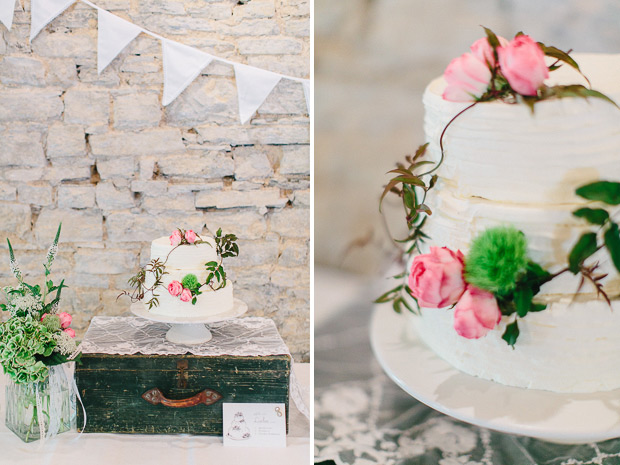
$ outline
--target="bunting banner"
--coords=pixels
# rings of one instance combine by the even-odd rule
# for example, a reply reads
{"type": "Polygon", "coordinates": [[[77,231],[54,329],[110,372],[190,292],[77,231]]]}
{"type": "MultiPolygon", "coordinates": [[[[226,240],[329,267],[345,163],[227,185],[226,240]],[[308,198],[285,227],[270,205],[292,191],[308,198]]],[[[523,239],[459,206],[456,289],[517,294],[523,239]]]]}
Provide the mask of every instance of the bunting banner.
{"type": "Polygon", "coordinates": [[[163,55],[164,87],[162,101],[162,105],[166,106],[172,102],[200,73],[213,59],[214,57],[197,49],[163,38],[162,43],[163,55]]]}
{"type": "Polygon", "coordinates": [[[31,17],[30,40],[31,42],[45,26],[64,11],[77,0],[31,0],[31,17]]]}
{"type": "Polygon", "coordinates": [[[98,41],[97,66],[99,74],[111,63],[122,50],[142,32],[141,28],[125,20],[102,9],[98,9],[98,41]]]}
{"type": "Polygon", "coordinates": [[[308,114],[311,115],[313,110],[312,106],[313,102],[311,99],[311,94],[309,82],[310,81],[306,80],[302,82],[302,83],[308,114]]]}
{"type": "Polygon", "coordinates": [[[8,30],[11,30],[14,14],[15,4],[16,0],[0,0],[0,22],[5,25],[8,30]]]}
{"type": "Polygon", "coordinates": [[[235,75],[237,86],[240,119],[241,123],[245,124],[262,104],[283,76],[278,74],[242,64],[234,64],[235,75]]]}
{"type": "MultiPolygon", "coordinates": [[[[238,93],[239,116],[241,123],[245,124],[259,108],[281,79],[293,80],[302,84],[308,114],[312,111],[310,80],[280,74],[215,56],[189,46],[170,40],[110,13],[87,0],[78,0],[98,11],[97,69],[99,74],[142,32],[162,42],[164,82],[162,105],[167,106],[178,97],[201,72],[205,68],[214,60],[233,65],[238,93]]],[[[34,39],[42,29],[77,0],[31,0],[31,18],[30,41],[34,39]]],[[[13,19],[15,0],[0,0],[0,22],[10,29],[13,19]]]]}

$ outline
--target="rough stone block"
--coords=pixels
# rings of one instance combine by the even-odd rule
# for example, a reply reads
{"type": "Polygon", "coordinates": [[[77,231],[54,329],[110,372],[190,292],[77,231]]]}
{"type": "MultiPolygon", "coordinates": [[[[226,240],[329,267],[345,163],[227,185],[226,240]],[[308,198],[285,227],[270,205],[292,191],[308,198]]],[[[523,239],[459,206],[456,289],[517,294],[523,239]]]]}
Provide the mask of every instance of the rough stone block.
{"type": "Polygon", "coordinates": [[[170,125],[186,127],[209,122],[225,123],[236,122],[238,118],[237,90],[235,85],[231,79],[210,77],[208,78],[199,78],[189,85],[178,98],[166,108],[166,120],[170,125]]]}
{"type": "Polygon", "coordinates": [[[52,160],[51,165],[46,167],[42,179],[49,181],[52,185],[56,185],[62,182],[71,182],[86,181],[91,178],[91,167],[94,163],[94,161],[84,156],[79,157],[75,157],[59,158],[52,160]]]}
{"type": "Polygon", "coordinates": [[[215,211],[207,213],[205,219],[208,228],[214,233],[221,227],[225,234],[230,233],[236,234],[240,239],[258,239],[263,237],[266,233],[266,222],[264,216],[253,210],[245,210],[236,211],[226,210],[224,211],[215,211]]]}
{"type": "Polygon", "coordinates": [[[248,56],[247,60],[249,65],[257,67],[290,76],[302,78],[309,78],[310,68],[310,59],[302,54],[303,55],[258,55],[248,56]]]}
{"type": "Polygon", "coordinates": [[[125,188],[119,189],[116,188],[113,183],[108,181],[109,182],[99,182],[96,187],[96,203],[99,208],[107,211],[128,209],[134,207],[135,203],[132,195],[129,189],[125,188]]]}
{"type": "Polygon", "coordinates": [[[156,158],[154,157],[140,157],[138,164],[138,172],[140,180],[150,180],[154,177],[156,158]]]}
{"type": "Polygon", "coordinates": [[[31,210],[29,206],[21,204],[8,203],[0,203],[0,218],[3,218],[0,222],[0,231],[3,235],[13,237],[20,237],[30,232],[31,214],[31,210]]]}
{"type": "Polygon", "coordinates": [[[64,121],[67,123],[79,124],[85,126],[108,126],[110,99],[108,92],[91,89],[75,88],[70,88],[66,93],[64,98],[65,106],[64,121]]]}
{"type": "Polygon", "coordinates": [[[274,264],[277,262],[278,256],[278,248],[279,246],[277,238],[270,238],[267,240],[239,240],[238,243],[240,252],[239,256],[235,258],[234,266],[238,268],[241,267],[250,267],[274,264]]]}
{"type": "Polygon", "coordinates": [[[308,0],[278,0],[278,11],[280,15],[285,16],[306,16],[310,14],[310,4],[308,0]]]}
{"type": "Polygon", "coordinates": [[[58,194],[58,206],[61,208],[75,208],[79,209],[86,208],[91,208],[95,206],[95,185],[71,185],[65,184],[58,187],[57,196],[58,194]]]}
{"type": "Polygon", "coordinates": [[[64,124],[60,123],[56,123],[49,128],[47,139],[46,150],[47,155],[50,159],[61,157],[83,156],[86,151],[86,142],[84,130],[82,126],[64,124]]]}
{"type": "Polygon", "coordinates": [[[133,93],[126,95],[119,95],[114,98],[114,127],[117,129],[135,129],[158,126],[161,119],[161,108],[158,94],[154,93],[133,93]]]}
{"type": "Polygon", "coordinates": [[[302,49],[302,42],[296,39],[276,36],[271,37],[251,38],[239,39],[238,44],[239,53],[243,55],[293,55],[301,53],[302,49]]]}
{"type": "Polygon", "coordinates": [[[277,266],[272,270],[270,277],[270,282],[274,285],[282,288],[309,287],[309,267],[294,267],[296,268],[281,267],[277,266]]]}
{"type": "Polygon", "coordinates": [[[46,161],[41,141],[42,135],[36,128],[32,128],[26,125],[15,125],[4,129],[0,129],[0,167],[12,166],[23,167],[41,167],[45,165],[46,161]]]}
{"type": "Polygon", "coordinates": [[[307,265],[308,264],[309,250],[309,245],[307,239],[302,239],[296,240],[288,239],[283,242],[278,260],[278,264],[282,267],[291,267],[307,265]]]}
{"type": "Polygon", "coordinates": [[[220,178],[234,175],[234,163],[231,157],[225,153],[209,151],[202,154],[190,155],[170,156],[159,159],[157,163],[160,169],[161,174],[172,176],[177,176],[191,178],[220,178]]]}
{"type": "Polygon", "coordinates": [[[249,19],[240,22],[240,23],[228,26],[223,29],[223,33],[229,36],[264,36],[279,35],[279,27],[276,21],[272,19],[249,19]]]}
{"type": "Polygon", "coordinates": [[[48,60],[48,70],[46,80],[47,85],[56,85],[65,88],[75,84],[78,80],[76,65],[75,60],[70,57],[63,57],[65,58],[51,59],[48,60]]]}
{"type": "Polygon", "coordinates": [[[19,202],[26,205],[32,205],[45,206],[53,204],[52,193],[52,187],[48,184],[32,184],[20,183],[17,190],[19,202]]]}
{"type": "Polygon", "coordinates": [[[96,134],[89,137],[93,155],[119,156],[120,155],[140,155],[163,154],[178,152],[183,152],[185,148],[182,141],[181,130],[172,128],[161,128],[155,129],[144,130],[140,132],[110,132],[103,134],[96,134]]]}
{"type": "Polygon", "coordinates": [[[106,226],[108,234],[108,240],[112,242],[149,242],[158,237],[166,235],[170,235],[171,231],[178,227],[187,227],[199,230],[201,225],[204,224],[204,215],[201,213],[185,213],[181,219],[177,213],[171,214],[164,213],[155,215],[135,214],[127,212],[115,212],[108,215],[106,221],[106,226]]]}
{"type": "Polygon", "coordinates": [[[153,212],[170,211],[185,212],[194,210],[194,193],[181,193],[181,194],[157,196],[158,197],[145,197],[142,201],[142,206],[146,211],[153,212]]]}
{"type": "Polygon", "coordinates": [[[169,0],[165,2],[161,2],[160,0],[141,0],[137,11],[142,14],[160,14],[183,15],[187,14],[184,5],[187,2],[179,1],[173,1],[169,0]]]}
{"type": "Polygon", "coordinates": [[[280,174],[288,175],[291,174],[310,175],[310,145],[291,145],[282,147],[283,153],[279,169],[280,174]]]}
{"type": "Polygon", "coordinates": [[[278,125],[276,126],[254,126],[249,129],[249,139],[255,143],[260,144],[275,144],[279,145],[300,144],[309,144],[309,125],[278,125]]]}
{"type": "Polygon", "coordinates": [[[102,241],[103,237],[103,219],[101,213],[96,210],[53,209],[46,207],[41,210],[34,227],[35,236],[39,244],[45,246],[54,235],[60,222],[62,222],[63,242],[95,242],[102,241]]]}
{"type": "Polygon", "coordinates": [[[237,18],[258,18],[273,17],[275,14],[275,0],[253,0],[246,3],[236,5],[233,9],[233,16],[237,18]]]}
{"type": "Polygon", "coordinates": [[[15,186],[7,183],[2,182],[1,184],[0,182],[0,200],[6,200],[10,201],[16,199],[16,190],[17,190],[15,186]]]}
{"type": "Polygon", "coordinates": [[[293,208],[285,208],[285,209],[274,211],[270,219],[270,230],[279,234],[284,237],[309,237],[309,232],[310,214],[309,209],[293,208]]]}
{"type": "Polygon", "coordinates": [[[49,121],[55,119],[59,119],[64,107],[60,96],[62,91],[51,89],[11,89],[0,91],[0,122],[8,122],[23,121],[27,122],[40,121],[49,121]]]}
{"type": "Polygon", "coordinates": [[[102,157],[97,157],[96,162],[97,170],[102,180],[114,180],[132,178],[136,168],[135,158],[131,156],[125,156],[123,157],[116,157],[112,158],[102,157]]]}
{"type": "Polygon", "coordinates": [[[304,18],[302,19],[287,19],[284,23],[285,34],[296,37],[310,37],[310,22],[308,18],[304,18]]]}
{"type": "Polygon", "coordinates": [[[234,148],[233,155],[235,166],[235,179],[239,180],[243,180],[259,178],[267,178],[273,176],[273,170],[270,162],[270,158],[277,158],[279,155],[279,148],[271,146],[243,146],[234,148]]]}
{"type": "Polygon", "coordinates": [[[75,260],[75,269],[77,273],[93,273],[107,275],[124,273],[137,270],[137,255],[133,252],[129,250],[93,249],[79,248],[77,252],[74,256],[75,260]]]}
{"type": "Polygon", "coordinates": [[[228,190],[199,193],[196,197],[196,208],[205,208],[214,207],[220,209],[225,209],[241,207],[282,207],[287,203],[288,199],[280,196],[280,190],[277,188],[267,188],[263,189],[250,191],[238,191],[228,190]]]}
{"type": "MultiPolygon", "coordinates": [[[[241,296],[244,293],[238,293],[237,289],[255,289],[255,294],[260,293],[260,288],[269,284],[269,275],[271,266],[257,266],[255,267],[238,269],[234,280],[235,288],[235,293],[241,296]]],[[[264,299],[259,300],[264,304],[264,299]]],[[[258,309],[263,306],[258,305],[258,309]]]]}
{"type": "Polygon", "coordinates": [[[151,180],[151,181],[136,180],[131,182],[131,192],[139,192],[147,196],[157,197],[161,196],[166,195],[168,188],[168,181],[151,180]]]}
{"type": "Polygon", "coordinates": [[[233,2],[218,2],[212,3],[196,2],[187,6],[187,13],[192,17],[204,17],[215,20],[225,20],[231,18],[233,11],[233,2]]]}
{"type": "Polygon", "coordinates": [[[311,202],[310,190],[308,189],[304,189],[306,190],[302,190],[294,191],[293,202],[294,205],[299,206],[309,207],[311,202]]]}
{"type": "Polygon", "coordinates": [[[54,58],[72,57],[76,59],[91,59],[96,56],[97,44],[97,37],[96,30],[77,30],[72,32],[54,33],[44,29],[31,44],[33,52],[40,56],[54,58]]]}
{"type": "Polygon", "coordinates": [[[280,114],[303,115],[307,114],[307,109],[305,97],[302,85],[299,82],[283,79],[274,89],[259,108],[260,114],[280,114]]]}
{"type": "Polygon", "coordinates": [[[43,86],[45,83],[45,68],[43,64],[40,60],[34,58],[19,56],[5,56],[0,62],[0,82],[5,85],[43,86]]]}

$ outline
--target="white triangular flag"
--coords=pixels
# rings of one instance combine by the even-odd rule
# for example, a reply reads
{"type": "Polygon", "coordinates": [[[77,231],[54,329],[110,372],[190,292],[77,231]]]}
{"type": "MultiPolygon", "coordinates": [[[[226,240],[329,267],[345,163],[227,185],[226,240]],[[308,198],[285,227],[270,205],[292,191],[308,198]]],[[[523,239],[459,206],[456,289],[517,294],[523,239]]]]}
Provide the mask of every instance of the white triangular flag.
{"type": "Polygon", "coordinates": [[[242,64],[234,64],[235,75],[237,86],[240,120],[242,124],[246,123],[260,106],[278,83],[282,77],[281,75],[268,71],[242,64]]]}
{"type": "Polygon", "coordinates": [[[102,9],[98,9],[98,61],[97,66],[99,75],[123,49],[143,31],[140,27],[102,9]]]}
{"type": "Polygon", "coordinates": [[[11,29],[14,15],[15,4],[15,0],[0,0],[0,22],[4,24],[9,31],[11,29]]]}
{"type": "Polygon", "coordinates": [[[31,0],[31,18],[30,41],[32,41],[45,26],[77,0],[31,0]]]}
{"type": "Polygon", "coordinates": [[[176,42],[165,39],[162,40],[163,54],[164,86],[162,105],[165,106],[169,104],[181,94],[185,89],[213,59],[214,57],[195,48],[176,42]]]}
{"type": "Polygon", "coordinates": [[[310,84],[309,80],[303,80],[302,83],[304,93],[306,101],[308,114],[311,115],[312,105],[310,88],[310,84]]]}

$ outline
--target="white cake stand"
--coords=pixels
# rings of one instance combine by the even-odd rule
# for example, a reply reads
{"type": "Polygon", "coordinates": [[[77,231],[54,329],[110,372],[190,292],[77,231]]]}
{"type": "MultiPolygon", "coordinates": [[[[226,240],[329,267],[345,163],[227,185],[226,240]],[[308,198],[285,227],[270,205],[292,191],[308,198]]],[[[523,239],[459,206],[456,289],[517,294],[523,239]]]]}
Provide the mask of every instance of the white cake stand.
{"type": "Polygon", "coordinates": [[[212,339],[212,334],[205,324],[223,321],[236,318],[244,314],[248,309],[247,304],[239,299],[235,298],[232,310],[230,310],[209,316],[187,317],[177,317],[154,314],[148,310],[142,302],[137,302],[131,305],[130,310],[134,315],[153,321],[172,324],[166,335],[166,339],[171,342],[177,344],[191,345],[207,342],[212,339]]]}

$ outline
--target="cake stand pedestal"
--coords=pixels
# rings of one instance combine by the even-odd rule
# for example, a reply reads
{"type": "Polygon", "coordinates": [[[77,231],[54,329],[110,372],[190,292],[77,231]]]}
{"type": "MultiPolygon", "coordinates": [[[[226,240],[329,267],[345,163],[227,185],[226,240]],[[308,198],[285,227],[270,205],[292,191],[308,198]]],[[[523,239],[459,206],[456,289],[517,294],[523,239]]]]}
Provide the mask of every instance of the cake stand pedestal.
{"type": "Polygon", "coordinates": [[[248,308],[246,303],[235,297],[233,306],[234,307],[230,310],[209,316],[185,317],[177,317],[154,314],[147,309],[142,302],[137,302],[131,305],[130,310],[135,315],[153,321],[172,324],[166,335],[166,339],[173,343],[191,345],[204,343],[212,339],[212,335],[206,324],[233,319],[245,314],[248,308]]]}

